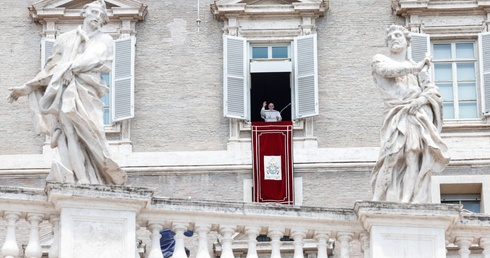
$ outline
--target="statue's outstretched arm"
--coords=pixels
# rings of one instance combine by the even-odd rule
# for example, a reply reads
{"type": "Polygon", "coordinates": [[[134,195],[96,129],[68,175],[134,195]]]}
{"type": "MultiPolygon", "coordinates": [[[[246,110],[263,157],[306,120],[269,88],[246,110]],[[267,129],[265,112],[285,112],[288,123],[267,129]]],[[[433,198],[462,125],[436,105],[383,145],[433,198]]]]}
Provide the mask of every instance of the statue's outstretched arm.
{"type": "Polygon", "coordinates": [[[25,84],[24,85],[16,87],[12,87],[7,90],[11,91],[11,92],[7,98],[8,102],[11,103],[12,103],[18,100],[19,97],[28,95],[30,93],[33,91],[32,87],[29,86],[25,84]]]}

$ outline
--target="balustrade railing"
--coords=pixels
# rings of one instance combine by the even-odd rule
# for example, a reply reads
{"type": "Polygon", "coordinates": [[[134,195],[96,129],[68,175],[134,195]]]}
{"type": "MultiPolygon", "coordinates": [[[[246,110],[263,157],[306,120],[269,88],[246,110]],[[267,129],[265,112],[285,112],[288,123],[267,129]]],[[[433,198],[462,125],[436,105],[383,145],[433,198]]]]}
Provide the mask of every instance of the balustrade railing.
{"type": "MultiPolygon", "coordinates": [[[[147,205],[136,212],[135,257],[156,258],[163,258],[160,248],[160,231],[164,228],[171,228],[175,233],[175,247],[173,258],[187,258],[185,247],[191,248],[191,257],[202,258],[220,257],[225,258],[259,258],[263,257],[280,258],[326,258],[330,257],[353,258],[369,257],[370,243],[370,236],[355,209],[333,209],[317,207],[304,207],[275,204],[231,202],[160,198],[151,197],[147,205]],[[183,233],[190,229],[194,231],[193,238],[186,238],[183,233]]],[[[1,257],[15,258],[20,257],[36,258],[47,257],[53,258],[60,257],[60,245],[64,240],[59,238],[63,227],[60,223],[60,209],[53,204],[48,193],[43,190],[11,188],[2,187],[0,191],[0,216],[3,218],[0,225],[1,257]],[[52,234],[50,238],[40,238],[41,232],[52,234]],[[43,248],[49,246],[49,251],[43,248]]],[[[479,257],[490,258],[490,216],[486,214],[468,214],[461,213],[460,218],[446,230],[447,257],[479,257]]]]}

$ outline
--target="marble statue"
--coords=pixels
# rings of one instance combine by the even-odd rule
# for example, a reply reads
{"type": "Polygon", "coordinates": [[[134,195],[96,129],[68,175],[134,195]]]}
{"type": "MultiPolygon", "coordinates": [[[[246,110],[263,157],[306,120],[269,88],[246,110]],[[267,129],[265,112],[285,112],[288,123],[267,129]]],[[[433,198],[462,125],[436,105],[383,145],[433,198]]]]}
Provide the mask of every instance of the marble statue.
{"type": "Polygon", "coordinates": [[[126,180],[126,174],[109,156],[108,146],[104,131],[103,114],[103,102],[100,100],[109,90],[101,74],[110,72],[113,59],[113,38],[99,30],[104,25],[108,23],[108,19],[105,2],[100,0],[84,5],[81,15],[84,17],[83,24],[76,29],[62,34],[57,37],[53,47],[53,52],[42,71],[37,74],[35,78],[21,86],[10,88],[11,93],[7,100],[12,103],[22,96],[28,96],[30,107],[33,113],[35,127],[37,132],[46,134],[51,137],[51,148],[58,148],[59,160],[54,162],[48,180],[82,184],[108,184],[123,185],[126,180]]]}
{"type": "Polygon", "coordinates": [[[384,101],[384,120],[380,132],[382,146],[381,147],[379,157],[371,174],[371,182],[373,190],[373,201],[409,202],[414,203],[427,203],[431,201],[430,194],[430,179],[433,172],[441,172],[446,167],[450,160],[446,145],[442,140],[440,134],[442,127],[442,99],[437,86],[431,82],[428,73],[431,62],[431,57],[427,55],[422,61],[416,63],[407,58],[407,48],[410,44],[412,39],[409,31],[401,26],[393,25],[387,30],[386,43],[391,53],[387,56],[378,54],[373,57],[372,64],[372,73],[375,84],[379,87],[384,101]]]}

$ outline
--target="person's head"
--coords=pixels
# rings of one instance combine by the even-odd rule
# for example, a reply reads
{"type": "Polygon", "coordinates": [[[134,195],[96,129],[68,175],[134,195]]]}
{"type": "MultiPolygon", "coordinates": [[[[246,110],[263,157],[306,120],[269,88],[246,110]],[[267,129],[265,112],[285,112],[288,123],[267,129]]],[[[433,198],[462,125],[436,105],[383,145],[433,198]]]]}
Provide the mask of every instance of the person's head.
{"type": "Polygon", "coordinates": [[[82,10],[81,14],[84,19],[87,19],[89,23],[90,21],[91,26],[97,26],[97,28],[101,27],[109,22],[109,20],[104,0],[97,0],[92,2],[85,5],[82,10]]]}
{"type": "Polygon", "coordinates": [[[412,37],[410,33],[405,27],[398,25],[392,25],[387,29],[387,34],[385,39],[386,45],[390,50],[392,52],[398,52],[402,50],[402,49],[406,49],[411,43],[412,41],[412,37]]]}
{"type": "Polygon", "coordinates": [[[274,108],[274,104],[273,103],[269,103],[268,106],[268,108],[269,110],[273,110],[274,108]]]}

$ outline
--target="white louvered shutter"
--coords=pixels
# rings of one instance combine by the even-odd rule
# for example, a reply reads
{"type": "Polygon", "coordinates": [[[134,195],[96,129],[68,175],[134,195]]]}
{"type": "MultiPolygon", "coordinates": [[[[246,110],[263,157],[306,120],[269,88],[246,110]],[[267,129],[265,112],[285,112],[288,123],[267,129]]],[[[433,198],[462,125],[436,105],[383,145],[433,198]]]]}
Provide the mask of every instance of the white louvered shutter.
{"type": "Polygon", "coordinates": [[[135,37],[129,37],[127,38],[119,39],[114,41],[114,57],[112,71],[111,86],[110,93],[111,91],[112,115],[112,121],[115,122],[132,118],[134,117],[134,67],[135,45],[136,40],[135,37]]]}
{"type": "Polygon", "coordinates": [[[43,69],[48,59],[52,54],[55,39],[47,38],[42,38],[41,43],[41,69],[43,69]]]}
{"type": "Polygon", "coordinates": [[[480,70],[481,68],[480,75],[480,79],[482,91],[483,92],[482,97],[482,102],[481,106],[482,108],[482,112],[484,116],[490,116],[490,32],[485,32],[478,35],[479,54],[480,70]]]}
{"type": "Polygon", "coordinates": [[[415,33],[411,32],[412,38],[412,42],[408,49],[408,54],[411,59],[416,62],[418,62],[422,61],[425,57],[426,53],[430,53],[430,36],[427,34],[415,33]]]}
{"type": "MultiPolygon", "coordinates": [[[[419,62],[423,60],[427,54],[431,55],[430,40],[430,35],[428,34],[416,33],[411,32],[412,38],[412,42],[408,49],[408,56],[415,62],[419,62]]],[[[433,74],[432,69],[429,69],[428,71],[430,78],[433,78],[433,74]]]]}
{"type": "Polygon", "coordinates": [[[247,119],[247,102],[248,90],[247,83],[246,40],[243,38],[224,35],[223,40],[224,48],[224,55],[223,59],[224,69],[224,116],[226,117],[242,119],[247,119]]]}
{"type": "Polygon", "coordinates": [[[294,110],[295,110],[293,119],[313,116],[318,115],[319,111],[318,102],[318,91],[317,58],[317,39],[316,34],[298,37],[294,38],[294,110]]]}

